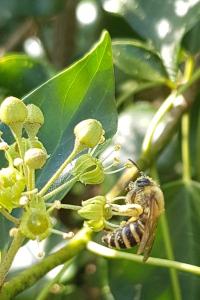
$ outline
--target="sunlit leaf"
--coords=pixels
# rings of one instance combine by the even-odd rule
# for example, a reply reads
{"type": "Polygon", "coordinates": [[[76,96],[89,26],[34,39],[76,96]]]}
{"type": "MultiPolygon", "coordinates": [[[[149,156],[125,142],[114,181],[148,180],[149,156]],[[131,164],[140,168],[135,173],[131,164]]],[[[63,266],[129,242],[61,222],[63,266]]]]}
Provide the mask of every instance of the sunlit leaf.
{"type": "Polygon", "coordinates": [[[31,58],[26,55],[18,54],[10,54],[4,56],[0,58],[0,87],[6,90],[7,95],[11,95],[15,96],[20,97],[24,95],[32,90],[47,80],[50,76],[48,69],[38,61],[31,58]]]}
{"type": "Polygon", "coordinates": [[[89,118],[95,118],[101,122],[106,132],[106,137],[109,138],[116,132],[117,117],[114,96],[114,81],[110,37],[105,31],[97,45],[82,59],[67,69],[57,75],[28,95],[24,99],[26,103],[34,103],[40,106],[45,116],[45,123],[40,132],[40,137],[44,144],[50,156],[45,168],[42,171],[38,179],[38,185],[43,185],[62,163],[69,154],[73,147],[74,141],[73,127],[80,121],[89,118]]]}
{"type": "Polygon", "coordinates": [[[158,0],[152,0],[148,1],[144,0],[116,0],[118,7],[118,13],[122,15],[132,27],[136,31],[142,36],[149,40],[151,40],[159,51],[167,70],[171,77],[175,77],[179,49],[182,38],[187,31],[198,21],[200,13],[200,1],[179,1],[163,0],[162,3],[158,0]]]}
{"type": "Polygon", "coordinates": [[[152,51],[151,51],[150,47],[146,47],[142,44],[132,40],[117,40],[112,44],[113,52],[114,62],[121,70],[137,79],[152,81],[163,83],[166,81],[167,75],[164,67],[163,66],[161,61],[157,55],[152,51]]]}

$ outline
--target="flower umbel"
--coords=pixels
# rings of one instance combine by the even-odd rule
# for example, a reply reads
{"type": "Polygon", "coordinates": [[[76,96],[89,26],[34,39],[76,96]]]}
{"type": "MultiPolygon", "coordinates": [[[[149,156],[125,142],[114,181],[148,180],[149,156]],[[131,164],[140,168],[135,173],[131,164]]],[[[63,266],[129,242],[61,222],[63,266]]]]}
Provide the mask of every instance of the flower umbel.
{"type": "Polygon", "coordinates": [[[94,231],[101,231],[105,226],[105,221],[111,218],[112,214],[109,208],[107,207],[106,202],[106,198],[103,196],[97,196],[90,199],[86,200],[82,202],[82,207],[78,212],[78,213],[82,218],[86,219],[85,223],[94,231]]]}
{"type": "Polygon", "coordinates": [[[13,167],[9,166],[11,167],[3,168],[0,171],[0,206],[7,209],[11,213],[12,209],[20,206],[19,201],[22,192],[24,191],[25,187],[25,179],[19,171],[13,167]]]}

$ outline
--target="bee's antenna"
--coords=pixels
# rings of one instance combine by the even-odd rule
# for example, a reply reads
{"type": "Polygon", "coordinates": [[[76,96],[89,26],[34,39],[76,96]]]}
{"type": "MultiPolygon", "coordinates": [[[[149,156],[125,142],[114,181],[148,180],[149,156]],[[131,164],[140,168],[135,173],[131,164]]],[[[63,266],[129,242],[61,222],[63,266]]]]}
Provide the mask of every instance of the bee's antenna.
{"type": "Polygon", "coordinates": [[[136,163],[136,161],[135,163],[132,159],[128,159],[138,170],[141,176],[143,173],[139,167],[136,163]]]}

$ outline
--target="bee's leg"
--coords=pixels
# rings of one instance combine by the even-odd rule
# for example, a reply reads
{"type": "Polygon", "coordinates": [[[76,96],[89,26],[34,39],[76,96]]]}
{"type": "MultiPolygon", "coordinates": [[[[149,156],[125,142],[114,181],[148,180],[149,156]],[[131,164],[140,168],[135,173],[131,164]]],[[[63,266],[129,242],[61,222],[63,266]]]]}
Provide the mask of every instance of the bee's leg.
{"type": "Polygon", "coordinates": [[[137,220],[142,213],[143,213],[143,209],[141,205],[132,203],[133,204],[119,205],[115,204],[111,204],[112,215],[125,216],[129,217],[133,217],[137,220]]]}
{"type": "Polygon", "coordinates": [[[125,223],[131,223],[137,221],[139,218],[139,216],[135,217],[137,216],[133,217],[132,217],[125,223]]]}

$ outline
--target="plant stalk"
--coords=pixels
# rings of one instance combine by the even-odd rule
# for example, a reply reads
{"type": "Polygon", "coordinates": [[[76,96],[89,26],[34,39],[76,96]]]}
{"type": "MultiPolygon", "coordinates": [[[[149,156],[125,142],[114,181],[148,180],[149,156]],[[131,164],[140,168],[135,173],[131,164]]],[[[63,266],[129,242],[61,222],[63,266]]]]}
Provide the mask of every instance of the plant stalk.
{"type": "Polygon", "coordinates": [[[17,226],[19,225],[20,221],[20,220],[16,218],[9,213],[3,208],[2,209],[1,207],[0,212],[5,218],[13,223],[17,226]]]}
{"type": "Polygon", "coordinates": [[[72,161],[75,157],[79,151],[78,150],[75,146],[73,150],[71,153],[61,166],[59,168],[49,180],[40,191],[38,195],[41,196],[43,196],[46,192],[52,185],[60,176],[61,174],[68,164],[72,162],[72,161]]]}
{"type": "MultiPolygon", "coordinates": [[[[43,196],[45,197],[43,197],[44,201],[46,201],[50,199],[50,198],[56,195],[60,192],[64,190],[68,187],[69,187],[75,183],[77,182],[78,176],[75,176],[75,177],[61,185],[57,188],[56,188],[50,192],[43,196]]],[[[39,194],[40,196],[40,193],[39,194]]]]}
{"type": "Polygon", "coordinates": [[[156,258],[150,257],[148,259],[144,264],[143,260],[143,256],[125,252],[119,251],[105,247],[90,240],[87,244],[87,249],[93,253],[94,253],[101,256],[112,259],[124,259],[136,262],[136,263],[140,263],[147,266],[149,265],[166,268],[172,268],[180,271],[189,273],[200,276],[200,267],[193,265],[176,261],[165,259],[156,258]]]}
{"type": "MultiPolygon", "coordinates": [[[[164,243],[167,259],[172,260],[174,260],[175,259],[173,251],[173,248],[170,235],[169,228],[166,215],[165,213],[160,216],[161,227],[164,243]]],[[[182,299],[181,292],[178,275],[176,270],[175,269],[171,269],[169,270],[174,298],[176,300],[180,300],[182,299]]],[[[155,164],[153,164],[151,168],[151,174],[153,178],[155,178],[159,183],[159,180],[157,170],[155,164]]]]}
{"type": "Polygon", "coordinates": [[[182,153],[183,171],[183,181],[186,182],[190,181],[191,177],[190,166],[190,162],[189,143],[189,115],[190,114],[186,113],[182,116],[181,128],[182,138],[182,153]]]}
{"type": "Polygon", "coordinates": [[[19,230],[18,231],[15,236],[8,251],[5,255],[3,260],[0,265],[0,288],[1,288],[4,282],[8,272],[11,266],[15,256],[17,252],[21,246],[25,238],[24,237],[19,230]]]}
{"type": "Polygon", "coordinates": [[[0,300],[10,300],[12,299],[21,292],[30,287],[34,284],[42,277],[55,267],[64,263],[70,260],[83,250],[87,243],[90,239],[92,233],[90,229],[85,227],[77,233],[75,237],[68,242],[68,244],[56,252],[50,255],[37,264],[19,274],[18,276],[13,278],[7,283],[3,286],[0,295],[0,300]]]}

